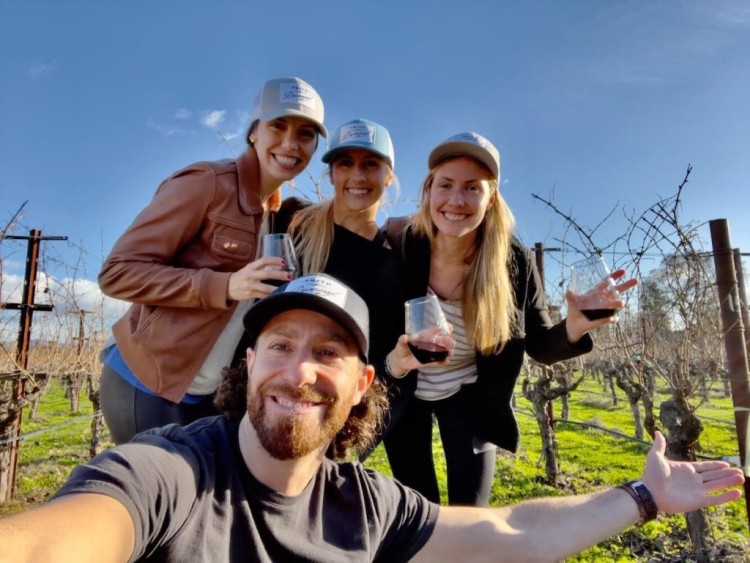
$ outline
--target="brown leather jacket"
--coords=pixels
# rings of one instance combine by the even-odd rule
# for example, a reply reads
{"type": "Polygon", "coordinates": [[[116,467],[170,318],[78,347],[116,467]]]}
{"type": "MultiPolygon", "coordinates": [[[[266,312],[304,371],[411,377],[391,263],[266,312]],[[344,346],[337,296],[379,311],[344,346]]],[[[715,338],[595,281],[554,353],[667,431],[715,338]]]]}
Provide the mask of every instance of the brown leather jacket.
{"type": "Polygon", "coordinates": [[[257,153],[249,147],[238,159],[195,163],[173,174],[160,185],[153,199],[118,240],[104,263],[98,279],[102,291],[109,296],[134,303],[125,315],[113,325],[113,334],[123,358],[140,381],[165,399],[180,402],[231,316],[237,303],[228,299],[228,281],[231,274],[255,259],[257,233],[261,227],[264,209],[260,197],[257,153]]]}

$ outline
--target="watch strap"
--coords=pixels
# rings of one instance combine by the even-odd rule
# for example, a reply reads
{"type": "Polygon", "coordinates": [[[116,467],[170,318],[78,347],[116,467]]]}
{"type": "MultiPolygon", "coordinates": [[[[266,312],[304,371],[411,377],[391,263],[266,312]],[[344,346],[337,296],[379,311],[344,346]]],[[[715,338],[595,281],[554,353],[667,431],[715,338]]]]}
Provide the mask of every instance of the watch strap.
{"type": "Polygon", "coordinates": [[[641,517],[639,523],[642,524],[655,519],[658,513],[658,508],[651,492],[645,483],[639,480],[631,480],[617,487],[627,492],[633,499],[636,503],[641,517]]]}

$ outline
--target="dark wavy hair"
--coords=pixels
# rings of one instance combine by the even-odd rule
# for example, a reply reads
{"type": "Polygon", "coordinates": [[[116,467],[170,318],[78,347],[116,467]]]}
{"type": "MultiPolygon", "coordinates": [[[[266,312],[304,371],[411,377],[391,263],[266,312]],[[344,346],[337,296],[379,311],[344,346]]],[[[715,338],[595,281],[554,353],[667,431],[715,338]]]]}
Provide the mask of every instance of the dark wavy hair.
{"type": "MultiPolygon", "coordinates": [[[[386,387],[378,378],[374,378],[373,382],[364,394],[360,402],[352,407],[348,419],[335,436],[326,453],[327,457],[336,460],[348,459],[351,452],[358,456],[370,451],[371,445],[374,444],[379,433],[388,404],[386,387]]],[[[214,398],[214,404],[218,410],[231,419],[240,419],[247,410],[247,386],[248,374],[246,361],[242,360],[238,367],[224,368],[221,381],[214,398]]]]}

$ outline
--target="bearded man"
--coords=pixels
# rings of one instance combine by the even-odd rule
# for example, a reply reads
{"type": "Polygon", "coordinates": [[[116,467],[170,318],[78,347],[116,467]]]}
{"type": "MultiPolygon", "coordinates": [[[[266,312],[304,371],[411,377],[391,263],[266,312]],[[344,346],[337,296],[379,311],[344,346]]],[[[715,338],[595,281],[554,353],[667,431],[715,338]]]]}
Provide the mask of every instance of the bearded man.
{"type": "Polygon", "coordinates": [[[742,472],[718,461],[694,463],[666,461],[664,437],[658,433],[640,479],[615,488],[573,497],[535,500],[503,508],[440,507],[395,481],[354,462],[338,463],[325,456],[339,457],[349,449],[366,448],[375,431],[384,403],[382,392],[373,386],[374,370],[368,363],[368,313],[362,298],[329,275],[313,275],[292,281],[252,307],[244,319],[251,347],[247,352],[247,412],[239,419],[222,416],[197,421],[183,428],[173,425],[139,434],[132,442],[115,447],[74,470],[69,480],[50,502],[34,510],[0,520],[0,561],[407,561],[506,560],[515,561],[556,561],[598,542],[639,521],[655,518],[657,511],[685,512],[739,498],[737,488],[714,495],[708,493],[744,482],[742,472]]]}

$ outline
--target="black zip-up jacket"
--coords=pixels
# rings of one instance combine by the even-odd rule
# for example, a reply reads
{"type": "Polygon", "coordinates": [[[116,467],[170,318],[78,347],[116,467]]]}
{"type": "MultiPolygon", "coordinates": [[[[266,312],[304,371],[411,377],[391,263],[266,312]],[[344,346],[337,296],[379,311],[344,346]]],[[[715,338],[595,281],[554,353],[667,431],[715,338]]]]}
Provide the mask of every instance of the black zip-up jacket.
{"type": "MultiPolygon", "coordinates": [[[[575,344],[568,342],[564,320],[554,326],[549,315],[546,299],[535,264],[518,240],[512,242],[513,257],[511,279],[514,286],[516,305],[521,313],[519,331],[506,344],[499,354],[483,355],[477,350],[476,359],[478,378],[474,388],[475,409],[473,409],[475,436],[512,452],[517,450],[519,439],[518,425],[511,407],[511,399],[522,365],[525,351],[535,360],[547,365],[587,353],[593,349],[593,342],[588,334],[575,344]]],[[[431,251],[428,239],[416,235],[405,217],[388,219],[384,229],[391,245],[401,256],[406,277],[407,299],[425,295],[428,291],[431,251]]],[[[397,410],[408,407],[409,396],[403,393],[398,399],[406,404],[390,407],[397,410]]],[[[412,394],[417,385],[405,385],[401,389],[411,389],[412,394]]],[[[416,380],[416,370],[405,377],[416,380]]],[[[391,427],[389,431],[399,431],[391,427]]]]}

